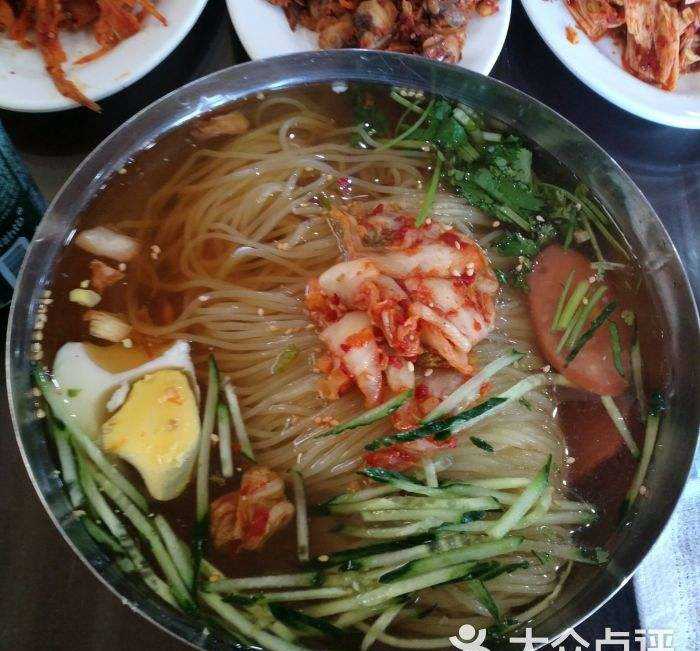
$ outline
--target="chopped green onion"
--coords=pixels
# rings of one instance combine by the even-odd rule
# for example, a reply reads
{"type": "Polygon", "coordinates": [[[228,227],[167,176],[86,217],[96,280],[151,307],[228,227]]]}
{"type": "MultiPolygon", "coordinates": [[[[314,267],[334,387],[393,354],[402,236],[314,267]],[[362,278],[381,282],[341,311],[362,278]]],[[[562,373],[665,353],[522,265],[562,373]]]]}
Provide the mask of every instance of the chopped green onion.
{"type": "Polygon", "coordinates": [[[395,396],[389,400],[371,409],[357,417],[335,426],[331,429],[323,432],[316,436],[323,437],[336,435],[344,431],[368,425],[385,418],[393,413],[414,396],[414,391],[410,389],[395,396]]]}
{"type": "Polygon", "coordinates": [[[641,417],[644,418],[646,413],[646,400],[644,391],[642,358],[640,345],[638,336],[637,335],[631,349],[630,356],[630,361],[637,400],[641,417]]]}
{"type": "Polygon", "coordinates": [[[558,326],[564,307],[574,275],[575,271],[572,269],[567,278],[559,297],[553,319],[550,328],[550,332],[553,333],[558,329],[558,326]]]}
{"type": "Polygon", "coordinates": [[[415,221],[415,227],[421,227],[424,223],[431,211],[434,203],[442,168],[442,160],[438,157],[436,160],[434,170],[426,191],[426,193],[415,221]]]}
{"type": "Polygon", "coordinates": [[[381,151],[395,147],[399,143],[406,139],[411,135],[420,127],[430,114],[435,101],[436,100],[431,100],[421,115],[411,126],[398,136],[391,140],[375,148],[375,151],[381,151]]]}
{"type": "Polygon", "coordinates": [[[588,303],[580,311],[580,313],[576,319],[571,322],[575,324],[574,325],[569,334],[568,341],[568,346],[572,347],[580,335],[587,320],[590,316],[593,310],[602,298],[607,290],[607,286],[603,285],[596,289],[592,296],[588,299],[588,303]]]}
{"type": "Polygon", "coordinates": [[[579,282],[573,291],[569,299],[566,303],[558,320],[557,321],[556,330],[565,330],[573,318],[575,313],[586,294],[590,286],[589,281],[585,280],[579,282]]]}
{"type": "Polygon", "coordinates": [[[608,324],[611,338],[611,346],[613,354],[613,359],[614,365],[620,376],[624,377],[625,375],[622,361],[620,336],[617,326],[613,321],[608,324]]]}
{"type": "Polygon", "coordinates": [[[598,316],[592,321],[588,329],[580,337],[566,358],[565,363],[567,365],[571,363],[585,345],[593,336],[598,329],[611,315],[617,307],[617,301],[613,301],[608,303],[598,316]]]}
{"type": "Polygon", "coordinates": [[[271,371],[274,375],[280,373],[286,370],[298,356],[300,351],[296,345],[292,344],[284,349],[277,357],[272,367],[271,371]]]}

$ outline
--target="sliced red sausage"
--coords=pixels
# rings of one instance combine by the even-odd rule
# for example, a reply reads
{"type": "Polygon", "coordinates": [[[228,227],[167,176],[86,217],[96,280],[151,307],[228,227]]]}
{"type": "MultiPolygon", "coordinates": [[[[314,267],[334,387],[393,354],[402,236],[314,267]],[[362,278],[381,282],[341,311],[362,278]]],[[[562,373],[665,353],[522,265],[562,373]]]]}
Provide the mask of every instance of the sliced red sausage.
{"type": "MultiPolygon", "coordinates": [[[[575,251],[565,249],[558,245],[550,245],[541,252],[528,279],[530,316],[540,350],[549,364],[577,386],[600,395],[617,395],[623,392],[627,386],[627,381],[615,368],[608,322],[602,325],[567,367],[565,360],[568,350],[564,349],[559,353],[555,352],[562,335],[562,331],[550,332],[552,322],[562,290],[572,269],[574,273],[569,292],[569,296],[579,282],[585,281],[594,273],[587,258],[575,251]]],[[[623,369],[628,369],[628,329],[621,320],[617,309],[611,320],[617,324],[622,342],[623,369]]],[[[609,290],[593,311],[594,318],[606,304],[614,298],[609,290]]],[[[587,330],[591,320],[590,316],[582,331],[587,330]]]]}

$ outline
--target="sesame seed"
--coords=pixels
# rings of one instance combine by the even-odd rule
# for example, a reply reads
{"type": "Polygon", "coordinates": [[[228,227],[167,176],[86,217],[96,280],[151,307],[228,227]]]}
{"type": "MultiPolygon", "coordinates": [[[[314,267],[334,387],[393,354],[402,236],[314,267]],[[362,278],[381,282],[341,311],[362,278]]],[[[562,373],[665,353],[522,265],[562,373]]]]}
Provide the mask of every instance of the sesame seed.
{"type": "Polygon", "coordinates": [[[551,365],[548,364],[544,366],[541,369],[542,372],[546,373],[550,372],[551,368],[551,365]]]}
{"type": "Polygon", "coordinates": [[[318,556],[318,561],[323,563],[328,562],[330,558],[327,554],[323,554],[323,555],[318,556]]]}
{"type": "Polygon", "coordinates": [[[263,308],[258,308],[257,311],[257,315],[260,316],[264,316],[265,312],[263,308]]]}
{"type": "Polygon", "coordinates": [[[219,441],[219,436],[215,434],[211,434],[211,441],[214,443],[218,443],[219,441]]]}
{"type": "Polygon", "coordinates": [[[473,267],[469,268],[467,268],[466,273],[467,276],[470,277],[474,275],[475,273],[475,271],[473,267]]]}
{"type": "Polygon", "coordinates": [[[536,221],[540,222],[544,222],[545,220],[543,216],[541,215],[536,215],[535,217],[536,221]]]}
{"type": "Polygon", "coordinates": [[[37,342],[35,342],[31,344],[30,349],[35,352],[37,352],[41,351],[42,347],[41,343],[37,342]]]}
{"type": "Polygon", "coordinates": [[[82,280],[80,283],[80,287],[83,288],[88,288],[90,284],[90,281],[86,279],[87,280],[82,280]]]}
{"type": "Polygon", "coordinates": [[[42,395],[40,390],[36,387],[32,387],[31,391],[31,395],[35,397],[39,397],[42,395]]]}
{"type": "Polygon", "coordinates": [[[118,264],[118,269],[123,272],[124,271],[128,268],[127,267],[126,263],[122,262],[118,264]]]}
{"type": "Polygon", "coordinates": [[[37,408],[36,415],[37,419],[42,419],[46,417],[46,413],[43,409],[39,408],[38,410],[37,408]]]}
{"type": "Polygon", "coordinates": [[[457,250],[461,250],[461,243],[459,241],[455,241],[455,243],[454,245],[457,250]]]}
{"type": "Polygon", "coordinates": [[[590,284],[594,284],[596,281],[596,277],[595,275],[588,277],[588,280],[590,284]]]}
{"type": "Polygon", "coordinates": [[[123,175],[125,175],[127,172],[126,168],[122,167],[122,168],[118,170],[118,174],[123,175]]]}
{"type": "Polygon", "coordinates": [[[460,277],[461,274],[459,270],[453,270],[452,272],[452,276],[456,277],[460,277]]]}
{"type": "Polygon", "coordinates": [[[315,328],[315,325],[311,323],[310,323],[305,326],[305,327],[307,330],[311,330],[315,328]]]}
{"type": "Polygon", "coordinates": [[[493,222],[492,225],[493,228],[498,228],[500,225],[500,221],[497,220],[493,222]]]}
{"type": "Polygon", "coordinates": [[[130,338],[126,338],[121,341],[122,345],[126,348],[132,348],[133,346],[133,342],[130,338]]]}
{"type": "Polygon", "coordinates": [[[435,369],[429,368],[425,370],[424,375],[426,377],[428,377],[432,375],[435,369]]]}
{"type": "Polygon", "coordinates": [[[42,341],[44,337],[44,333],[38,330],[33,332],[33,339],[36,341],[42,341]]]}
{"type": "Polygon", "coordinates": [[[210,297],[206,294],[203,294],[197,297],[200,302],[204,302],[208,301],[210,297]]]}
{"type": "Polygon", "coordinates": [[[575,458],[570,456],[566,458],[566,463],[567,465],[571,465],[575,462],[575,458]]]}
{"type": "Polygon", "coordinates": [[[583,305],[587,305],[588,303],[589,302],[587,297],[583,297],[582,301],[583,305]]]}
{"type": "Polygon", "coordinates": [[[414,372],[415,368],[414,363],[408,360],[407,367],[409,371],[410,372],[414,372]]]}
{"type": "Polygon", "coordinates": [[[262,92],[258,92],[256,95],[256,99],[260,100],[261,101],[265,99],[265,94],[262,92]]]}
{"type": "Polygon", "coordinates": [[[427,225],[431,225],[432,224],[432,220],[431,218],[427,218],[425,221],[426,226],[427,225]]]}
{"type": "Polygon", "coordinates": [[[515,268],[517,272],[522,271],[523,267],[523,265],[522,264],[518,264],[515,268]]]}
{"type": "Polygon", "coordinates": [[[150,257],[154,260],[158,259],[161,252],[161,248],[157,245],[152,245],[150,248],[151,254],[150,252],[150,257]]]}
{"type": "Polygon", "coordinates": [[[42,294],[42,297],[45,298],[50,298],[52,294],[52,291],[50,290],[44,290],[42,294]]]}

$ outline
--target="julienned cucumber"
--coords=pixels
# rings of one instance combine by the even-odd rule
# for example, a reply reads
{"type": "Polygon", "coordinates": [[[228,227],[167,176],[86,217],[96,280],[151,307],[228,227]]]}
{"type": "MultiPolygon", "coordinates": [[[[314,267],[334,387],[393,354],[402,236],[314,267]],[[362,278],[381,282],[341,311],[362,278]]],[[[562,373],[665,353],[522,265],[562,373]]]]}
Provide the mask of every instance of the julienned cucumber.
{"type": "Polygon", "coordinates": [[[365,412],[359,416],[336,426],[331,429],[316,435],[319,437],[325,437],[339,434],[344,431],[368,425],[383,419],[390,415],[413,397],[414,390],[410,389],[399,394],[382,404],[365,412]]]}
{"type": "Polygon", "coordinates": [[[552,459],[550,454],[543,468],[535,475],[532,481],[508,509],[495,523],[486,533],[493,538],[501,538],[517,525],[518,523],[536,503],[549,483],[549,476],[552,459]]]}
{"type": "Polygon", "coordinates": [[[523,538],[513,537],[493,542],[479,543],[443,552],[435,553],[427,558],[412,561],[380,577],[380,583],[388,583],[399,579],[406,578],[444,567],[466,562],[487,559],[498,555],[511,553],[518,549],[523,542],[523,538]]]}
{"type": "Polygon", "coordinates": [[[396,444],[433,436],[437,439],[448,438],[451,434],[451,429],[483,414],[505,401],[505,398],[493,397],[453,417],[435,420],[414,429],[392,435],[379,438],[366,445],[365,449],[371,451],[396,444]]]}

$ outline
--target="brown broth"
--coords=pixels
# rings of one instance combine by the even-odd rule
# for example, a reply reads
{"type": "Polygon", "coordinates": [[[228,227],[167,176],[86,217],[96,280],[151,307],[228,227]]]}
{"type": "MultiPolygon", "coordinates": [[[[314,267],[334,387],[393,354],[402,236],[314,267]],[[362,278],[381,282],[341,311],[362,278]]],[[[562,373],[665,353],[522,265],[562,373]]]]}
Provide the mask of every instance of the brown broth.
{"type": "MultiPolygon", "coordinates": [[[[147,199],[198,145],[188,134],[191,124],[165,136],[154,146],[136,155],[123,174],[114,175],[79,220],[78,228],[116,222],[139,215],[147,199]]],[[[626,447],[622,445],[617,452],[574,480],[576,465],[586,461],[578,458],[569,469],[569,487],[575,495],[596,505],[600,515],[599,522],[582,530],[580,536],[586,543],[603,544],[610,541],[617,526],[619,506],[630,483],[635,465],[626,447]]],[[[46,359],[52,361],[59,346],[68,341],[89,340],[87,325],[81,318],[81,310],[68,301],[68,292],[89,276],[88,263],[94,257],[70,245],[62,253],[55,269],[52,284],[54,303],[51,308],[45,333],[44,348],[46,359]]],[[[622,309],[632,309],[636,314],[645,368],[645,387],[662,389],[668,373],[662,345],[664,334],[645,283],[636,284],[642,272],[633,265],[629,273],[611,272],[607,278],[615,287],[622,309]]],[[[262,553],[246,552],[233,557],[211,551],[207,556],[230,577],[299,571],[299,564],[296,558],[296,539],[292,525],[269,540],[262,553]]],[[[594,437],[602,445],[605,437],[619,437],[599,400],[576,392],[561,392],[559,411],[560,423],[570,449],[575,449],[578,441],[594,437]],[[595,424],[607,421],[607,426],[596,429],[595,424]]],[[[191,538],[194,521],[194,489],[191,485],[178,499],[156,505],[157,511],[167,516],[177,533],[187,540],[191,538]]],[[[285,91],[287,96],[302,96],[311,100],[318,110],[332,112],[339,124],[351,124],[353,120],[347,97],[332,92],[327,88],[314,87],[298,91],[285,91]]],[[[131,278],[128,266],[124,281],[106,291],[98,309],[119,313],[126,310],[125,288],[131,278]]],[[[641,446],[642,426],[631,388],[616,401],[628,418],[634,437],[641,446]]],[[[571,185],[571,176],[547,154],[537,150],[535,168],[548,170],[555,182],[567,181],[571,185]]],[[[235,488],[238,480],[224,484],[222,479],[211,483],[211,500],[235,488]]],[[[218,454],[212,450],[212,475],[220,476],[218,454]]],[[[614,251],[603,249],[607,260],[621,261],[614,251]]],[[[399,115],[398,107],[391,103],[390,113],[394,123],[399,115]]],[[[255,109],[255,101],[242,105],[244,112],[252,113],[255,109]]],[[[247,462],[242,458],[235,458],[236,468],[244,468],[247,462]]],[[[155,297],[143,296],[144,305],[155,297]]],[[[131,472],[131,478],[138,482],[138,478],[131,472]]]]}

